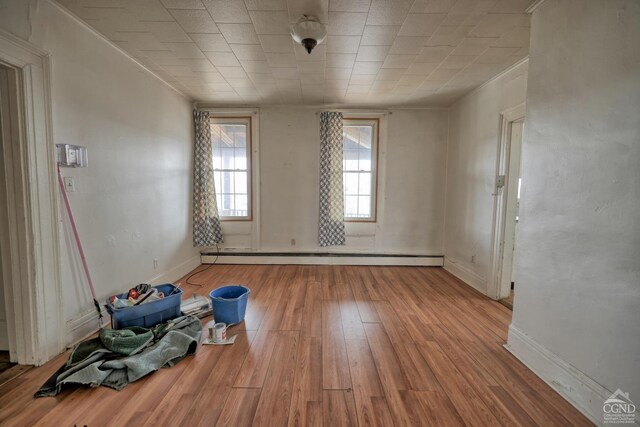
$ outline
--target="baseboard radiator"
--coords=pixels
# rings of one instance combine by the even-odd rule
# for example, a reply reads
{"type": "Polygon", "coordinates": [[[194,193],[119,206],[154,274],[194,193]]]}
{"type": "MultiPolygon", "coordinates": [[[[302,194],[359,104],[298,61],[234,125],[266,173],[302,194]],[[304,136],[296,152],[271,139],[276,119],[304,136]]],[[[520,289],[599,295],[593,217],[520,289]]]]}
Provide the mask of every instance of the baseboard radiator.
{"type": "Polygon", "coordinates": [[[228,252],[204,251],[200,255],[202,264],[241,264],[306,265],[359,265],[382,266],[433,266],[440,267],[444,265],[444,255],[418,255],[359,253],[334,253],[300,252],[295,253],[285,252],[228,252]]]}

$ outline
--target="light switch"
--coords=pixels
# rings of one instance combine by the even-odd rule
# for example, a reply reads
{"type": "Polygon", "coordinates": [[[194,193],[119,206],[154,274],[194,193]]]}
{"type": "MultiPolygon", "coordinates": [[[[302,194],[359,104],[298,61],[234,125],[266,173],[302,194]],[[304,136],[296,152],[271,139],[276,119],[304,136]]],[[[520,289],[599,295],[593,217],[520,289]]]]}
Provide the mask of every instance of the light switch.
{"type": "Polygon", "coordinates": [[[64,185],[66,192],[75,192],[75,185],[73,177],[64,177],[63,179],[64,185]]]}

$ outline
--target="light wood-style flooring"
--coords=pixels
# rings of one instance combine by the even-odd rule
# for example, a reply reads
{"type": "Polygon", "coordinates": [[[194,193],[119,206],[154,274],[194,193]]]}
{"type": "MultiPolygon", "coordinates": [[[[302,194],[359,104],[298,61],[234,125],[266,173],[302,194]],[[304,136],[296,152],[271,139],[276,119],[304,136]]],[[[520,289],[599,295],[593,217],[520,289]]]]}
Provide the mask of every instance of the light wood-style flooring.
{"type": "MultiPolygon", "coordinates": [[[[158,371],[118,392],[105,388],[68,390],[53,398],[32,399],[33,392],[66,360],[66,353],[39,368],[32,369],[0,387],[0,425],[7,426],[246,426],[376,426],[462,426],[533,425],[544,426],[590,425],[588,420],[503,348],[512,311],[468,287],[441,268],[310,266],[243,266],[215,265],[190,280],[205,283],[201,288],[183,283],[186,299],[194,292],[204,295],[223,284],[244,284],[252,288],[245,322],[228,330],[239,337],[232,346],[204,346],[174,367],[158,371]]],[[[204,318],[205,327],[212,319],[204,318]]]]}

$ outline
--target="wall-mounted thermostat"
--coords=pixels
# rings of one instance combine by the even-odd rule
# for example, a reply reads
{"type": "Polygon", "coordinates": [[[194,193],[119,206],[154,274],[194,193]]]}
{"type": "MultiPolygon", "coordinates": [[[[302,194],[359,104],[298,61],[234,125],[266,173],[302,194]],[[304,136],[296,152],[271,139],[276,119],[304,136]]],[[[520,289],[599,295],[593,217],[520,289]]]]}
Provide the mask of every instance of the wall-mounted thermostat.
{"type": "Polygon", "coordinates": [[[88,160],[86,147],[66,144],[56,144],[56,155],[58,164],[62,167],[88,167],[88,160]]]}

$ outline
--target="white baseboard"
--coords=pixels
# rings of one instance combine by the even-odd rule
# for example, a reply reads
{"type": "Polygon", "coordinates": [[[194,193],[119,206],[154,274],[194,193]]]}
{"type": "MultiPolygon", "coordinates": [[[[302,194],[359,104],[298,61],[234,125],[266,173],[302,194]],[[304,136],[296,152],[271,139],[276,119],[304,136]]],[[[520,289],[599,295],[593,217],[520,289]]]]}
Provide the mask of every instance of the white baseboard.
{"type": "MultiPolygon", "coordinates": [[[[66,345],[69,347],[85,339],[94,333],[99,329],[98,322],[98,317],[95,308],[91,308],[66,322],[68,332],[66,345]]],[[[153,284],[171,283],[196,268],[200,263],[200,255],[196,255],[165,272],[161,273],[150,279],[146,282],[153,284]]],[[[110,324],[110,317],[100,301],[103,315],[103,325],[110,324]]]]}
{"type": "Polygon", "coordinates": [[[361,265],[384,266],[434,266],[441,267],[443,264],[443,257],[439,256],[432,257],[366,256],[286,256],[279,255],[269,256],[262,255],[258,256],[212,255],[202,255],[201,260],[202,264],[210,264],[215,262],[217,264],[246,264],[301,265],[361,265]]]}
{"type": "Polygon", "coordinates": [[[445,257],[444,262],[444,269],[478,291],[485,295],[487,294],[487,280],[463,265],[454,261],[450,258],[445,257]]]}
{"type": "Polygon", "coordinates": [[[551,387],[588,418],[597,425],[603,425],[603,403],[613,393],[535,341],[511,323],[509,329],[508,340],[504,347],[551,387]]]}

